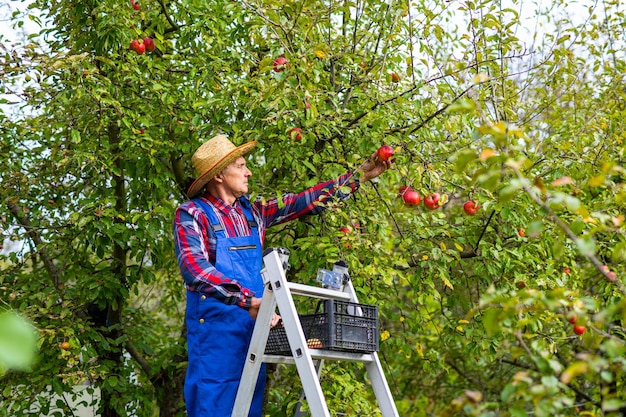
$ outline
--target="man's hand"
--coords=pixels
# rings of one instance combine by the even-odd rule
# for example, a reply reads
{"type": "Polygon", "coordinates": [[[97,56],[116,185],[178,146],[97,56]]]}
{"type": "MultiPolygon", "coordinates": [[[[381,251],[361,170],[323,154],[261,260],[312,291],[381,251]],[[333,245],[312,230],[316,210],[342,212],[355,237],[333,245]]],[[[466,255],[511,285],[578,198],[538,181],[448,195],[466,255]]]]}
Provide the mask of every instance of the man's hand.
{"type": "Polygon", "coordinates": [[[374,152],[367,161],[362,164],[358,171],[361,171],[360,181],[365,182],[370,180],[378,176],[391,167],[392,160],[383,161],[378,157],[377,152],[374,152]]]}
{"type": "MultiPolygon", "coordinates": [[[[259,298],[253,297],[251,301],[251,306],[249,309],[249,313],[250,317],[254,320],[257,318],[259,310],[261,303],[261,298],[259,298]]],[[[280,321],[281,318],[279,314],[274,313],[270,324],[271,327],[275,327],[280,321]]]]}

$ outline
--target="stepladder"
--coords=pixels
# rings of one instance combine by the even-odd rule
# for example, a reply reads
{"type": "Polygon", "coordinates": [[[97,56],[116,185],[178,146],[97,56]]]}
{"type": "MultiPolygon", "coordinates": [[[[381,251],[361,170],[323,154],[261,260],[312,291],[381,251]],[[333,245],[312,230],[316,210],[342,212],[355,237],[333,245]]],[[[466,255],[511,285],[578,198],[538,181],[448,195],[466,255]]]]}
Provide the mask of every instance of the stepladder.
{"type": "Polygon", "coordinates": [[[383,417],[399,417],[393,398],[378,356],[377,309],[358,303],[356,292],[347,272],[347,265],[338,263],[331,271],[319,270],[317,279],[322,285],[305,285],[288,281],[287,276],[289,251],[283,248],[270,248],[263,253],[264,268],[261,273],[265,288],[252,336],[233,410],[233,417],[248,417],[256,382],[263,363],[291,364],[296,366],[302,385],[302,394],[294,417],[331,417],[320,382],[320,375],[325,361],[344,361],[360,363],[364,366],[381,413],[383,417]],[[318,305],[324,305],[324,312],[300,317],[293,297],[308,297],[318,299],[318,305]],[[268,349],[268,339],[274,343],[277,336],[285,338],[284,349],[268,349]],[[271,322],[276,309],[281,317],[280,328],[271,329],[271,322]],[[309,413],[302,412],[301,401],[306,401],[309,413]]]}

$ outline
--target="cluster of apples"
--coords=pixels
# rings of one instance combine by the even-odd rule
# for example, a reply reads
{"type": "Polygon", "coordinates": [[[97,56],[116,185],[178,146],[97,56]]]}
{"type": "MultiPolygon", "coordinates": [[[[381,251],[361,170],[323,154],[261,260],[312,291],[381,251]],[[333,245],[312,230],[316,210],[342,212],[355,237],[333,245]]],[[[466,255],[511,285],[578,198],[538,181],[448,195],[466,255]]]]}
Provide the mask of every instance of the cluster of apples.
{"type": "MultiPolygon", "coordinates": [[[[402,198],[405,204],[411,206],[418,206],[422,200],[418,192],[410,186],[402,186],[399,191],[398,196],[402,198]]],[[[436,192],[425,197],[423,201],[426,208],[430,210],[437,210],[440,206],[440,194],[436,192]]],[[[389,160],[395,152],[394,148],[389,145],[382,145],[377,151],[377,155],[380,160],[385,161],[389,160]]]]}
{"type": "MultiPolygon", "coordinates": [[[[151,52],[155,50],[156,46],[154,40],[150,37],[145,37],[142,39],[135,39],[130,42],[129,49],[136,52],[139,56],[147,52],[151,52]]],[[[138,2],[131,0],[131,7],[135,10],[139,11],[141,8],[138,2]]]]}
{"type": "Polygon", "coordinates": [[[150,52],[155,51],[156,47],[153,39],[149,37],[145,37],[142,39],[135,39],[131,41],[129,49],[134,51],[141,56],[145,51],[150,52]]]}
{"type": "MultiPolygon", "coordinates": [[[[407,185],[400,188],[398,195],[407,206],[418,206],[422,200],[420,194],[410,186],[407,185]]],[[[441,196],[437,191],[424,197],[423,202],[425,207],[429,210],[436,210],[441,207],[441,196]]],[[[383,161],[387,161],[394,153],[394,148],[388,145],[382,145],[377,151],[378,158],[383,161]]],[[[470,200],[464,203],[463,208],[466,214],[471,215],[475,215],[480,208],[480,206],[477,201],[470,200]]]]}
{"type": "Polygon", "coordinates": [[[602,269],[605,274],[605,277],[607,281],[612,282],[616,281],[617,277],[615,272],[610,270],[608,266],[606,265],[602,265],[602,269]]]}
{"type": "Polygon", "coordinates": [[[573,330],[575,334],[580,335],[584,334],[586,330],[585,326],[577,323],[577,316],[575,313],[571,313],[568,317],[568,322],[572,324],[573,326],[573,330]]]}
{"type": "MultiPolygon", "coordinates": [[[[416,206],[421,203],[422,199],[418,192],[410,186],[402,186],[399,191],[398,196],[403,199],[404,203],[409,206],[416,206]]],[[[431,210],[434,210],[440,207],[439,204],[440,197],[439,193],[433,193],[423,199],[425,207],[431,210]]]]}
{"type": "MultiPolygon", "coordinates": [[[[418,192],[409,186],[402,186],[399,191],[398,196],[402,198],[404,203],[409,206],[415,206],[419,205],[422,200],[418,192]]],[[[424,206],[429,210],[436,210],[441,207],[440,202],[440,193],[436,192],[424,197],[423,202],[424,206]]]]}

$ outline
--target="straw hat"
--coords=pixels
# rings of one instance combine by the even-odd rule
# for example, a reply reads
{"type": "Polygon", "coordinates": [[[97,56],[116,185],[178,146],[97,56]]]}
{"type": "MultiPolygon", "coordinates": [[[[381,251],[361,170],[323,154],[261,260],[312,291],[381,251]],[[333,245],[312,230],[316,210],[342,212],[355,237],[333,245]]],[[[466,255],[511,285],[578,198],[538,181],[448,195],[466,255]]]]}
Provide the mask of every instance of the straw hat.
{"type": "Polygon", "coordinates": [[[206,142],[197,149],[192,157],[192,162],[197,174],[197,178],[188,189],[187,196],[193,197],[200,192],[205,185],[214,177],[239,157],[248,153],[257,145],[256,141],[249,142],[237,147],[224,135],[217,135],[206,142]]]}

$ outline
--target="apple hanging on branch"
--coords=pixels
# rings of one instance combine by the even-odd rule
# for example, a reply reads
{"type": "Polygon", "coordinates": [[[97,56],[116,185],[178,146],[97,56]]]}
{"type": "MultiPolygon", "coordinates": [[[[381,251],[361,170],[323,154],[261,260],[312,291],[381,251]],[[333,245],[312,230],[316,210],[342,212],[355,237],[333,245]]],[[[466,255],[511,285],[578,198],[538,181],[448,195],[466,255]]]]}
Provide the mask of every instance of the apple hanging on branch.
{"type": "Polygon", "coordinates": [[[276,72],[282,72],[288,65],[288,61],[285,57],[281,56],[281,57],[276,58],[273,63],[273,70],[276,72]]]}
{"type": "Polygon", "coordinates": [[[156,48],[156,46],[154,40],[150,37],[144,37],[143,39],[143,43],[145,46],[145,50],[149,52],[153,52],[156,48]]]}
{"type": "Polygon", "coordinates": [[[409,206],[415,206],[419,205],[421,201],[421,197],[418,192],[413,189],[412,187],[408,186],[401,187],[398,195],[402,198],[404,203],[409,206]]]}
{"type": "Polygon", "coordinates": [[[302,129],[298,127],[292,127],[289,131],[289,135],[291,139],[292,139],[296,142],[300,142],[302,139],[302,129]]]}
{"type": "Polygon", "coordinates": [[[471,201],[471,200],[464,203],[463,208],[466,214],[471,215],[471,216],[475,215],[480,208],[480,206],[477,201],[471,201]]]}
{"type": "Polygon", "coordinates": [[[424,204],[427,209],[431,210],[435,210],[439,208],[441,206],[439,205],[440,199],[440,194],[436,192],[424,198],[424,204]]]}

